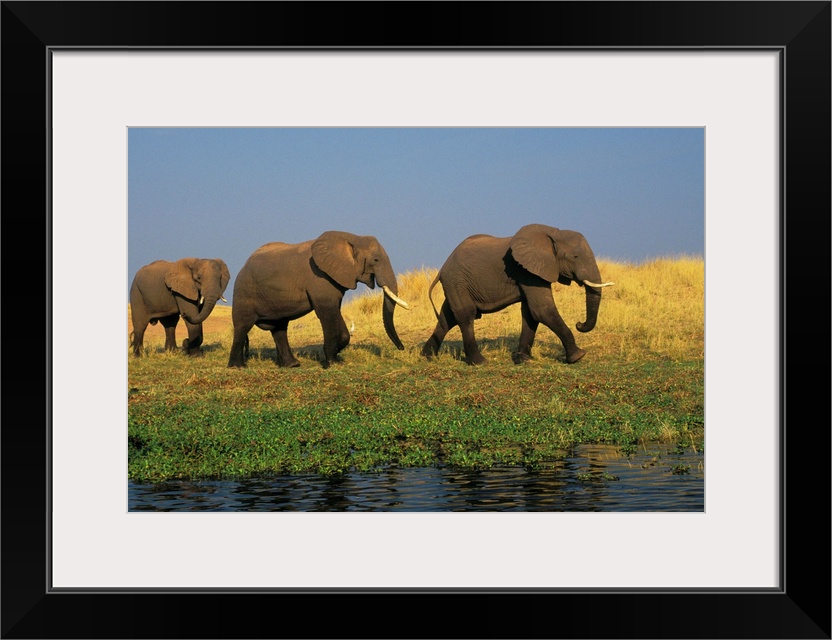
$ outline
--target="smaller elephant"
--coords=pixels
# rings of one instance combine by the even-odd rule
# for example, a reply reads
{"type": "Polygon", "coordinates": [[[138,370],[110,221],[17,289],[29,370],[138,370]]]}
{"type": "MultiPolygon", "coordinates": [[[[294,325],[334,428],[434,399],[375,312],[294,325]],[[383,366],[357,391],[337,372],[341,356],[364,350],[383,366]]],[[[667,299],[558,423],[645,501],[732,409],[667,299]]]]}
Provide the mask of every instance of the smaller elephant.
{"type": "Polygon", "coordinates": [[[393,320],[395,305],[409,308],[408,304],[397,295],[398,289],[394,271],[386,251],[375,237],[358,235],[341,231],[325,231],[318,238],[297,244],[273,242],[264,245],[252,253],[235,279],[232,315],[234,334],[228,362],[228,367],[246,367],[248,332],[255,326],[271,332],[275,343],[278,367],[297,367],[301,363],[293,356],[287,337],[288,323],[314,311],[322,327],[324,359],[322,363],[325,369],[338,360],[338,353],[350,343],[350,332],[340,311],[344,293],[362,283],[373,289],[377,285],[383,290],[382,321],[389,338],[399,351],[405,349],[396,332],[393,320]]]}
{"type": "Polygon", "coordinates": [[[142,267],[137,272],[130,288],[130,297],[133,331],[131,344],[134,356],[139,357],[142,352],[144,334],[148,324],[156,325],[159,321],[166,330],[165,350],[172,351],[176,348],[175,332],[180,316],[184,319],[189,335],[183,341],[182,349],[189,355],[199,355],[203,337],[202,323],[208,318],[218,300],[226,301],[223,294],[230,280],[230,271],[222,259],[204,259],[191,257],[173,261],[158,260],[142,267]]]}
{"type": "Polygon", "coordinates": [[[577,323],[577,331],[588,332],[595,327],[603,287],[610,286],[613,282],[601,283],[600,273],[592,250],[582,234],[539,224],[530,224],[521,228],[511,237],[499,238],[483,234],[471,236],[457,246],[441,268],[429,288],[429,298],[438,281],[443,285],[445,300],[439,312],[433,307],[439,323],[423,347],[422,355],[428,358],[436,355],[447,332],[458,324],[462,334],[466,362],[473,365],[485,363],[475,338],[473,322],[484,314],[494,313],[520,301],[522,322],[519,346],[512,358],[516,365],[531,359],[531,350],[538,324],[543,323],[559,337],[565,349],[567,363],[578,362],[586,353],[578,347],[572,332],[562,318],[555,304],[551,288],[553,281],[567,286],[573,282],[586,289],[586,321],[577,323]]]}

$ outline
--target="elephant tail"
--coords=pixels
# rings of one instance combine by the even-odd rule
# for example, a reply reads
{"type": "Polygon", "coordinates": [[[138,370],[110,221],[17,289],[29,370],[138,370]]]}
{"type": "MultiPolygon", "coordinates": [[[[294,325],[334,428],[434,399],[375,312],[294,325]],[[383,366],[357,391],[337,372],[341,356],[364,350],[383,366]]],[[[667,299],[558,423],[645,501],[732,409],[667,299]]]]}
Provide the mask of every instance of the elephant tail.
{"type": "Polygon", "coordinates": [[[432,297],[432,293],[436,285],[440,279],[440,273],[439,271],[429,287],[428,292],[428,297],[432,307],[437,320],[439,320],[439,314],[437,310],[432,297]]]}

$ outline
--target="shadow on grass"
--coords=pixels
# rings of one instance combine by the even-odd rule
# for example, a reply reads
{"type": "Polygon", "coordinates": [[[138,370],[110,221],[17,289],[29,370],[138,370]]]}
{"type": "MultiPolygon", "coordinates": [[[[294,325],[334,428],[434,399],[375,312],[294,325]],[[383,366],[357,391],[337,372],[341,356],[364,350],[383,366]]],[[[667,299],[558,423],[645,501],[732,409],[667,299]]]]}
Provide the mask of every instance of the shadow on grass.
{"type": "Polygon", "coordinates": [[[377,357],[381,356],[382,350],[379,346],[372,344],[366,344],[360,343],[358,344],[350,344],[347,348],[347,350],[362,351],[377,357]]]}
{"type": "MultiPolygon", "coordinates": [[[[477,343],[484,357],[490,360],[501,358],[511,359],[511,355],[518,349],[518,338],[498,337],[500,338],[486,338],[478,339],[477,343]]],[[[565,352],[562,347],[549,344],[543,344],[532,348],[532,359],[547,359],[565,362],[565,352]]],[[[439,355],[447,354],[456,359],[461,361],[465,359],[465,355],[462,340],[445,340],[439,350],[439,355]]]]}
{"type": "MultiPolygon", "coordinates": [[[[181,346],[177,346],[174,350],[167,352],[164,345],[158,345],[154,347],[149,347],[145,345],[142,350],[143,355],[162,355],[170,352],[173,355],[180,355],[184,357],[192,357],[184,352],[181,346]]],[[[209,344],[204,342],[201,346],[200,351],[193,355],[193,357],[199,357],[204,354],[224,350],[224,348],[221,342],[215,342],[209,344]]],[[[132,347],[130,350],[132,356],[132,347]]]]}
{"type": "MultiPolygon", "coordinates": [[[[478,339],[478,344],[482,353],[487,359],[495,361],[501,359],[511,360],[511,355],[517,349],[518,343],[517,338],[498,337],[478,339]]],[[[532,348],[533,359],[555,360],[565,362],[565,352],[561,346],[545,343],[532,348]]],[[[323,364],[324,360],[323,351],[323,344],[310,344],[291,350],[296,357],[323,364]]],[[[445,340],[440,348],[439,355],[448,355],[457,360],[463,361],[465,357],[462,340],[445,340]]],[[[257,358],[277,363],[276,349],[272,347],[256,347],[249,350],[249,358],[257,358]]],[[[382,348],[374,344],[350,344],[341,354],[341,357],[350,350],[364,352],[371,356],[380,357],[382,353],[382,348]]],[[[424,343],[420,343],[417,347],[420,352],[424,343]]]]}
{"type": "MultiPolygon", "coordinates": [[[[317,344],[307,345],[292,349],[292,352],[295,357],[305,359],[323,365],[324,359],[323,344],[317,344]]],[[[263,347],[258,347],[249,349],[249,358],[258,358],[262,360],[268,360],[274,362],[277,366],[277,353],[275,348],[263,347]]],[[[376,357],[381,357],[382,349],[378,346],[370,344],[351,344],[339,355],[343,356],[348,351],[362,351],[376,357]]]]}

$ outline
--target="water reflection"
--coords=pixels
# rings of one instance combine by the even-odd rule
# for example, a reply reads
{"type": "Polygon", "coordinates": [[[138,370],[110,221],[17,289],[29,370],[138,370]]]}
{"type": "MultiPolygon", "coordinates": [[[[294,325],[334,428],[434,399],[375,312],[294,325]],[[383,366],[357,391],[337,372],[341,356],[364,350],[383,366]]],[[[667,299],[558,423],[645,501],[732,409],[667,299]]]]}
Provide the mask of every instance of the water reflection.
{"type": "Polygon", "coordinates": [[[703,452],[672,450],[657,445],[625,457],[616,446],[590,445],[576,448],[571,456],[539,472],[512,467],[478,471],[466,471],[444,468],[390,468],[375,474],[347,474],[333,478],[325,478],[315,475],[282,476],[236,481],[169,482],[158,484],[129,484],[129,511],[287,511],[310,512],[335,511],[613,511],[631,512],[636,511],[700,512],[704,510],[704,459],[703,452]]]}

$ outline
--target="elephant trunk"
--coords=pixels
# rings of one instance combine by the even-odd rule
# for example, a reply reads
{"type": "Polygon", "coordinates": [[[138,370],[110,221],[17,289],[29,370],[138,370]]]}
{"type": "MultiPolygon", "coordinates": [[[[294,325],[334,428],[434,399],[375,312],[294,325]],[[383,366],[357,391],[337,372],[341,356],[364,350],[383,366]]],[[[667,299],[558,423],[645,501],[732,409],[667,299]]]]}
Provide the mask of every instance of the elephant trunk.
{"type": "Polygon", "coordinates": [[[200,324],[204,322],[212,312],[217,300],[222,296],[210,294],[212,295],[201,297],[202,308],[195,317],[189,317],[187,313],[183,313],[182,316],[186,321],[192,324],[200,324]]]}
{"type": "Polygon", "coordinates": [[[588,332],[594,329],[597,321],[598,312],[601,300],[602,293],[600,288],[596,288],[585,284],[586,294],[586,322],[577,322],[576,327],[579,332],[588,332]]]}
{"type": "Polygon", "coordinates": [[[375,275],[377,284],[381,286],[384,292],[382,313],[383,317],[383,325],[388,336],[398,350],[404,350],[404,347],[396,331],[394,323],[394,312],[397,304],[409,309],[406,302],[397,297],[398,291],[396,279],[391,265],[387,264],[381,269],[377,268],[375,275]]]}
{"type": "Polygon", "coordinates": [[[396,304],[389,296],[385,295],[384,297],[383,310],[383,322],[386,333],[397,349],[404,350],[404,346],[398,336],[393,321],[394,312],[396,304]]]}

